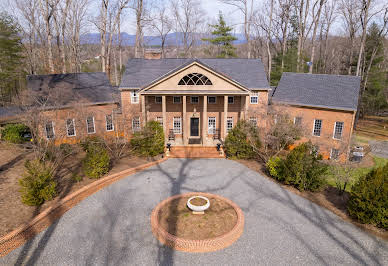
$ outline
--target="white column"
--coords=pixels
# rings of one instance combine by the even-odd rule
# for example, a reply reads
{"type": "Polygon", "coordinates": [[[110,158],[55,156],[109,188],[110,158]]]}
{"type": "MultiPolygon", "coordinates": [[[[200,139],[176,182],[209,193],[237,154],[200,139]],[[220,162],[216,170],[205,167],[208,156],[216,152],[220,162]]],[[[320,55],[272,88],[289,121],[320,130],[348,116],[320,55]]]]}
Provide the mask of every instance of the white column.
{"type": "Polygon", "coordinates": [[[223,125],[224,141],[227,135],[227,124],[228,102],[228,96],[224,96],[224,121],[223,125]]]}
{"type": "Polygon", "coordinates": [[[142,111],[142,126],[144,127],[147,121],[146,120],[146,97],[145,95],[141,95],[141,99],[142,111]]]}
{"type": "Polygon", "coordinates": [[[166,110],[166,96],[162,96],[162,113],[163,125],[163,129],[165,136],[166,143],[168,140],[167,123],[166,110]]]}
{"type": "Polygon", "coordinates": [[[206,144],[207,130],[207,125],[208,121],[207,114],[207,95],[203,96],[203,106],[202,123],[202,142],[204,146],[206,144]]]}
{"type": "Polygon", "coordinates": [[[182,97],[183,105],[183,109],[182,120],[183,126],[182,124],[183,136],[183,145],[187,145],[187,134],[188,124],[186,112],[186,96],[184,96],[182,97]]]}

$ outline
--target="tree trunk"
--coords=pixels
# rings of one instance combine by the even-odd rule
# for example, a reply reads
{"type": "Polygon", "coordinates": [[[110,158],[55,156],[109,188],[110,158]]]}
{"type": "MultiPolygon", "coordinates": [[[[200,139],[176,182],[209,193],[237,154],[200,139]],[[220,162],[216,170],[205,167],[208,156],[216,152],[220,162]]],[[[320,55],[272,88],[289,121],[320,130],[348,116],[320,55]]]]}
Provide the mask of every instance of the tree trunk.
{"type": "Polygon", "coordinates": [[[309,73],[312,74],[313,70],[314,59],[315,55],[315,44],[316,34],[318,26],[320,20],[321,12],[323,6],[326,0],[320,0],[319,8],[318,9],[317,14],[315,17],[315,21],[313,21],[314,25],[313,33],[312,38],[312,48],[310,60],[309,73]]]}
{"type": "Polygon", "coordinates": [[[364,51],[365,42],[366,40],[366,36],[367,26],[369,18],[368,19],[369,13],[369,9],[371,2],[371,0],[363,0],[362,12],[360,16],[361,21],[362,25],[362,33],[360,46],[357,64],[356,75],[357,76],[361,75],[360,74],[361,66],[362,55],[364,51]]]}

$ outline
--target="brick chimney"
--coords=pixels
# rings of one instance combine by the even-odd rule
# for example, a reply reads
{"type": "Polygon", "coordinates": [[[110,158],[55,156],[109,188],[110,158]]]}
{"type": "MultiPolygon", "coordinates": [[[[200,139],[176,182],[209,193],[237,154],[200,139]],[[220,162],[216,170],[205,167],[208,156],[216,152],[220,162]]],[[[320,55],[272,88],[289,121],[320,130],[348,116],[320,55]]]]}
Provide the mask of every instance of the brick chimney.
{"type": "Polygon", "coordinates": [[[144,54],[144,58],[147,59],[153,59],[151,60],[157,59],[161,59],[162,54],[161,49],[145,49],[144,54]]]}

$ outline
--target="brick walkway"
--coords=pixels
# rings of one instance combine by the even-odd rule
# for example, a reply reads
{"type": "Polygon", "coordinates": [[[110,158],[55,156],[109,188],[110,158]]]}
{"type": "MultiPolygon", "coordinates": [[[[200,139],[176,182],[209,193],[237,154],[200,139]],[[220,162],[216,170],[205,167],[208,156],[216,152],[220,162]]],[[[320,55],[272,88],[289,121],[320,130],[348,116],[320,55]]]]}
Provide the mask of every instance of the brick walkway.
{"type": "Polygon", "coordinates": [[[202,159],[198,160],[170,159],[168,161],[123,179],[94,194],[69,211],[51,226],[32,240],[0,260],[0,265],[126,265],[255,265],[263,264],[270,265],[388,265],[388,244],[359,230],[354,226],[343,221],[330,212],[286,190],[255,172],[236,162],[223,159],[202,159]],[[243,209],[245,219],[245,225],[243,235],[229,247],[219,251],[208,253],[186,253],[173,250],[162,245],[156,240],[151,231],[150,215],[154,207],[161,201],[169,196],[193,191],[201,191],[220,195],[230,199],[243,209]]]}

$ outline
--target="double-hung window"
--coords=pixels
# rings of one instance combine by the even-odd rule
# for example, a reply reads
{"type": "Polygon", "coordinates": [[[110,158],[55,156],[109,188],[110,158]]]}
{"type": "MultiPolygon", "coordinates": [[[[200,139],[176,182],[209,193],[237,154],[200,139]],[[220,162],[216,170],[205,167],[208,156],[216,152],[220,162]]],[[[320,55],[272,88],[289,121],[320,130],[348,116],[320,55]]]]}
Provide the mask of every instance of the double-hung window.
{"type": "Polygon", "coordinates": [[[140,130],[140,118],[138,117],[133,117],[132,122],[132,130],[135,132],[140,130]]]}
{"type": "Polygon", "coordinates": [[[163,117],[157,117],[156,120],[160,125],[161,126],[163,127],[163,117]]]}
{"type": "Polygon", "coordinates": [[[341,139],[342,137],[343,130],[344,124],[344,122],[335,122],[334,129],[333,138],[336,139],[341,139]]]}
{"type": "Polygon", "coordinates": [[[181,117],[174,117],[173,120],[173,130],[174,134],[180,134],[182,133],[181,122],[181,117]]]}
{"type": "Polygon", "coordinates": [[[228,96],[228,104],[234,104],[234,96],[228,96]]]}
{"type": "Polygon", "coordinates": [[[181,103],[181,96],[173,96],[173,103],[176,104],[181,103]]]}
{"type": "Polygon", "coordinates": [[[106,131],[113,131],[114,129],[113,118],[112,114],[108,114],[110,115],[106,115],[106,131]]]}
{"type": "Polygon", "coordinates": [[[88,116],[86,120],[87,132],[88,134],[92,134],[95,133],[95,123],[94,118],[93,116],[89,116],[89,118],[88,116]]]}
{"type": "Polygon", "coordinates": [[[162,102],[162,96],[155,96],[155,103],[157,104],[161,104],[162,102]]]}
{"type": "Polygon", "coordinates": [[[191,104],[198,104],[199,102],[199,97],[197,96],[191,96],[191,104]]]}
{"type": "Polygon", "coordinates": [[[258,97],[259,99],[258,94],[257,92],[255,93],[251,93],[250,96],[250,104],[258,104],[258,97]]]}
{"type": "Polygon", "coordinates": [[[254,126],[257,127],[257,118],[255,117],[251,117],[250,116],[249,121],[253,127],[254,126]]]}
{"type": "Polygon", "coordinates": [[[228,132],[233,129],[233,117],[227,117],[227,132],[228,132]]]}
{"type": "Polygon", "coordinates": [[[302,124],[302,117],[294,117],[294,124],[298,126],[301,126],[302,124]]]}
{"type": "Polygon", "coordinates": [[[217,98],[216,96],[208,96],[208,103],[211,104],[216,104],[217,98]]]}
{"type": "Polygon", "coordinates": [[[45,127],[46,135],[47,139],[53,139],[55,137],[54,126],[52,121],[45,123],[45,127]]]}
{"type": "Polygon", "coordinates": [[[66,123],[67,135],[68,137],[75,136],[76,136],[75,126],[75,122],[74,119],[67,119],[66,123]]]}
{"type": "Polygon", "coordinates": [[[215,134],[216,132],[216,117],[208,117],[208,134],[215,134]]]}
{"type": "Polygon", "coordinates": [[[330,158],[332,160],[337,160],[339,156],[339,154],[340,154],[338,149],[331,148],[333,149],[331,149],[330,158]]]}
{"type": "Polygon", "coordinates": [[[322,120],[318,119],[315,119],[314,122],[313,132],[313,136],[319,136],[317,137],[321,136],[322,124],[322,120]]]}
{"type": "Polygon", "coordinates": [[[139,103],[139,96],[136,91],[131,91],[131,103],[139,103]]]}

